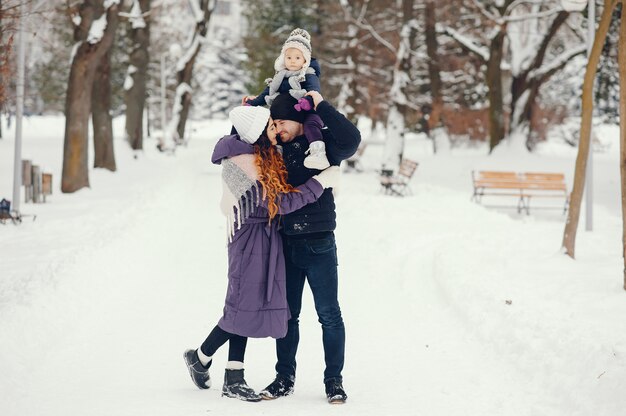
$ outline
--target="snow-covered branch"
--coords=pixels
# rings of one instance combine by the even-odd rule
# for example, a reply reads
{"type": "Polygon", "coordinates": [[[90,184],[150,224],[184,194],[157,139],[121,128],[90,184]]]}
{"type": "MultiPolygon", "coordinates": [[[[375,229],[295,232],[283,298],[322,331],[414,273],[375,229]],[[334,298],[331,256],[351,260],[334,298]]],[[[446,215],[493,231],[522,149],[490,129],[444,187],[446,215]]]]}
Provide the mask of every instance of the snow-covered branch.
{"type": "Polygon", "coordinates": [[[202,22],[204,18],[204,14],[201,8],[200,4],[198,0],[188,0],[191,10],[192,14],[194,17],[195,22],[198,23],[202,22]]]}
{"type": "Polygon", "coordinates": [[[553,15],[558,13],[563,10],[560,8],[554,8],[546,11],[530,14],[522,14],[514,16],[507,16],[502,19],[507,22],[511,22],[522,21],[532,19],[536,19],[553,15]]]}
{"type": "MultiPolygon", "coordinates": [[[[205,13],[202,8],[200,0],[189,0],[189,4],[196,23],[202,23],[205,19],[205,13]]],[[[215,6],[215,0],[209,0],[208,2],[207,11],[211,12],[215,6]]]]}
{"type": "Polygon", "coordinates": [[[528,4],[538,6],[545,4],[545,0],[515,0],[507,7],[505,13],[506,15],[510,15],[513,10],[517,7],[523,4],[528,4]]]}
{"type": "Polygon", "coordinates": [[[345,14],[346,20],[350,21],[362,29],[368,31],[376,40],[393,53],[396,54],[397,52],[396,48],[389,42],[385,39],[375,30],[373,26],[366,21],[364,17],[366,13],[367,7],[365,3],[361,9],[358,19],[352,16],[352,8],[347,0],[340,0],[340,4],[345,14]]]}
{"type": "Polygon", "coordinates": [[[103,5],[105,9],[105,11],[109,9],[111,7],[115,5],[119,5],[120,1],[121,0],[105,0],[103,5]]]}
{"type": "Polygon", "coordinates": [[[203,37],[198,34],[197,36],[194,36],[193,40],[190,46],[186,48],[185,52],[177,62],[176,69],[179,72],[183,70],[187,64],[192,58],[199,48],[200,46],[200,39],[203,37]]]}
{"type": "Polygon", "coordinates": [[[562,67],[573,58],[578,55],[585,53],[587,49],[586,45],[579,45],[579,46],[563,53],[557,57],[549,63],[541,67],[534,70],[530,71],[528,78],[530,80],[532,80],[545,77],[550,75],[562,67]]]}
{"type": "Polygon", "coordinates": [[[438,33],[440,29],[444,33],[451,37],[455,40],[465,49],[477,55],[485,62],[489,61],[490,54],[489,49],[484,46],[476,44],[473,40],[469,39],[468,37],[449,27],[446,26],[442,28],[438,28],[438,33]]]}
{"type": "Polygon", "coordinates": [[[96,20],[92,22],[86,41],[91,44],[95,44],[99,42],[102,38],[106,29],[107,25],[107,16],[105,12],[101,17],[96,20]]]}
{"type": "Polygon", "coordinates": [[[146,23],[144,18],[150,16],[150,11],[142,12],[141,7],[138,0],[133,0],[133,4],[129,13],[120,12],[118,16],[128,18],[132,29],[140,29],[146,27],[146,23]]]}
{"type": "Polygon", "coordinates": [[[502,16],[497,16],[489,11],[482,3],[476,0],[472,0],[474,5],[479,9],[481,13],[489,19],[496,23],[500,25],[504,23],[502,16]]]}

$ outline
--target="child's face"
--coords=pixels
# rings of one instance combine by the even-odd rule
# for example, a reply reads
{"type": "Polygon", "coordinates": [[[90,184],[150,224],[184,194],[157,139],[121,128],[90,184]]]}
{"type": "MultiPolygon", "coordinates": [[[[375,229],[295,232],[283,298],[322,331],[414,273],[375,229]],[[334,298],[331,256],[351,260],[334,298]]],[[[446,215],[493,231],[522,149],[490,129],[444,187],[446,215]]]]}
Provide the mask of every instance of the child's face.
{"type": "Polygon", "coordinates": [[[288,48],[285,52],[285,66],[288,70],[293,71],[300,70],[306,62],[302,53],[299,49],[293,48],[288,48]]]}

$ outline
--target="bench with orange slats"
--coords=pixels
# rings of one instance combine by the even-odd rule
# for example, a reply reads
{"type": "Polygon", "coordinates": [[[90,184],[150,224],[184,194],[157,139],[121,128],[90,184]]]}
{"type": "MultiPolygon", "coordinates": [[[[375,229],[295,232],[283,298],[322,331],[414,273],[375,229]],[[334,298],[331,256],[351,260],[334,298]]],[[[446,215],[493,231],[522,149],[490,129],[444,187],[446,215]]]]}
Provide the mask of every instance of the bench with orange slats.
{"type": "Polygon", "coordinates": [[[483,196],[511,196],[519,198],[517,206],[518,213],[525,211],[529,215],[531,198],[565,198],[563,212],[566,213],[569,202],[569,197],[564,174],[560,173],[525,172],[525,173],[498,171],[472,171],[472,177],[474,190],[471,200],[481,203],[483,196]]]}

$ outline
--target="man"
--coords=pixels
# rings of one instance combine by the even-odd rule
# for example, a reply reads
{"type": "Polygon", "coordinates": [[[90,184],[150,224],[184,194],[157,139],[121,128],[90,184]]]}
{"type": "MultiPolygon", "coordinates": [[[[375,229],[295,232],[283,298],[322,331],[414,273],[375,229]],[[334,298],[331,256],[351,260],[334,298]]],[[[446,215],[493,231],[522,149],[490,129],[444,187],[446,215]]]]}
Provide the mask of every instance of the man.
{"type": "MultiPolygon", "coordinates": [[[[296,354],[299,341],[299,318],[305,281],[306,279],[313,294],[315,307],[322,329],[326,368],[324,374],[325,390],[329,403],[344,403],[347,398],[342,382],[342,371],[344,364],[345,330],[337,295],[338,291],[337,257],[334,233],[336,215],[333,195],[330,189],[326,189],[318,201],[282,217],[282,230],[286,270],[286,281],[287,299],[291,314],[286,337],[276,340],[277,359],[275,380],[259,394],[265,399],[273,399],[293,394],[296,371],[296,354]]],[[[320,172],[305,167],[303,163],[308,151],[309,145],[303,130],[304,114],[293,109],[297,101],[286,93],[275,98],[270,110],[276,133],[282,145],[283,158],[288,172],[288,182],[295,187],[320,172]]],[[[360,142],[360,134],[357,128],[316,92],[312,91],[306,94],[312,96],[315,109],[327,128],[322,130],[328,159],[332,165],[338,165],[356,152],[360,142]]]]}

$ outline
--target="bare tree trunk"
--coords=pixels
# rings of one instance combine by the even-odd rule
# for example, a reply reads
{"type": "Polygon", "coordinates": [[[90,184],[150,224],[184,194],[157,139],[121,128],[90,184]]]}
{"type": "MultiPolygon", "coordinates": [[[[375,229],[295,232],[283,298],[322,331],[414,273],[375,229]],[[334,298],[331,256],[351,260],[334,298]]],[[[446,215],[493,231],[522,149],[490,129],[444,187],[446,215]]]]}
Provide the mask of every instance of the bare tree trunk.
{"type": "Polygon", "coordinates": [[[504,52],[504,41],[506,33],[502,28],[494,37],[490,44],[490,49],[489,59],[487,63],[486,80],[488,87],[489,109],[489,128],[490,134],[489,151],[491,152],[500,142],[505,137],[504,116],[504,109],[501,65],[504,52]]]}
{"type": "Polygon", "coordinates": [[[621,186],[622,219],[623,223],[623,237],[622,244],[624,267],[623,273],[624,283],[624,288],[626,291],[626,12],[626,5],[622,0],[620,30],[618,48],[618,63],[619,69],[620,91],[619,111],[620,117],[620,164],[621,186]]]}
{"type": "Polygon", "coordinates": [[[436,31],[436,22],[435,1],[429,1],[426,3],[425,16],[425,32],[428,61],[428,68],[431,94],[432,98],[431,111],[428,121],[428,128],[430,132],[439,125],[441,114],[443,107],[443,99],[441,91],[442,87],[438,48],[439,50],[436,31]]]}
{"type": "MultiPolygon", "coordinates": [[[[126,91],[126,138],[132,149],[137,150],[143,149],[143,118],[144,108],[146,101],[146,77],[149,60],[150,27],[149,22],[142,18],[134,20],[130,19],[132,52],[130,54],[130,64],[127,75],[132,81],[132,85],[126,91]]],[[[137,13],[144,13],[150,11],[150,0],[136,0],[139,9],[137,13]]]]}
{"type": "Polygon", "coordinates": [[[111,102],[110,61],[110,49],[102,57],[95,73],[92,92],[92,120],[94,136],[94,168],[105,168],[111,171],[116,171],[116,165],[114,153],[112,122],[112,118],[110,112],[111,102]]]}
{"type": "Polygon", "coordinates": [[[76,47],[71,66],[65,108],[66,118],[63,165],[61,187],[62,192],[70,193],[89,186],[88,169],[88,123],[91,110],[91,103],[92,87],[96,69],[102,57],[112,45],[116,26],[115,21],[118,11],[118,4],[113,4],[104,12],[103,0],[85,0],[80,4],[79,9],[81,19],[79,26],[75,27],[74,37],[79,43],[76,47]],[[87,39],[92,23],[106,11],[108,24],[101,39],[87,39]]]}
{"type": "Polygon", "coordinates": [[[89,186],[88,169],[88,125],[91,103],[91,86],[94,72],[89,69],[90,64],[89,60],[83,59],[77,53],[70,71],[69,82],[66,97],[66,105],[65,110],[66,118],[63,165],[61,190],[66,194],[89,186]]]}
{"type": "Polygon", "coordinates": [[[415,39],[416,23],[413,16],[414,0],[402,0],[402,26],[399,43],[396,54],[396,62],[394,66],[392,86],[390,90],[390,97],[391,101],[388,114],[387,125],[387,137],[383,154],[383,162],[381,170],[383,176],[389,176],[398,169],[403,156],[404,147],[405,115],[408,105],[405,89],[409,81],[409,72],[412,43],[415,39]]]}
{"type": "Polygon", "coordinates": [[[591,52],[588,61],[584,78],[582,98],[582,115],[578,153],[577,155],[573,189],[571,195],[568,217],[565,228],[562,246],[570,257],[575,258],[575,243],[582,199],[585,183],[586,169],[590,145],[593,105],[593,85],[599,60],[611,21],[611,16],[618,0],[604,0],[604,7],[591,52]]]}
{"type": "Polygon", "coordinates": [[[177,71],[177,98],[179,102],[174,104],[175,108],[179,105],[178,119],[176,129],[177,137],[177,141],[184,141],[186,123],[188,116],[192,99],[191,86],[192,73],[196,58],[206,35],[210,18],[214,7],[214,2],[209,0],[189,0],[192,1],[199,1],[201,10],[203,15],[202,20],[197,20],[195,31],[189,48],[185,57],[184,66],[177,71]]]}

